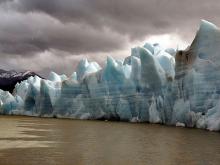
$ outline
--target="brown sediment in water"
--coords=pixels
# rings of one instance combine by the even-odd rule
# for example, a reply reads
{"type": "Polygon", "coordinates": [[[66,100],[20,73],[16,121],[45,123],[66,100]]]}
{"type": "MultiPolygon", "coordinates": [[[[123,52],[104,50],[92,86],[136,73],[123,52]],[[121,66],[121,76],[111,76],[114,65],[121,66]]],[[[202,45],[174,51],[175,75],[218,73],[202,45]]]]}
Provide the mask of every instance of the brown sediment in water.
{"type": "Polygon", "coordinates": [[[211,132],[195,129],[186,129],[163,126],[151,124],[130,124],[122,122],[89,121],[54,119],[44,118],[0,116],[0,164],[5,165],[22,165],[26,164],[37,165],[44,165],[83,164],[103,164],[107,165],[116,164],[126,164],[130,165],[137,164],[141,165],[150,164],[174,164],[218,164],[220,161],[220,144],[219,142],[220,134],[216,132],[211,132]]]}

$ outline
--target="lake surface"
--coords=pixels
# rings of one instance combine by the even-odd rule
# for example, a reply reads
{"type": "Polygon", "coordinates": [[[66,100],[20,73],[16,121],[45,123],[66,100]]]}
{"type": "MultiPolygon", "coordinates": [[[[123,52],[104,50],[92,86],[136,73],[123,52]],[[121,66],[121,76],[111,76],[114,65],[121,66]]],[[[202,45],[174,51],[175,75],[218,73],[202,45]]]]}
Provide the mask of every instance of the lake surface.
{"type": "Polygon", "coordinates": [[[217,132],[210,132],[202,130],[172,127],[148,124],[137,124],[117,122],[93,121],[66,120],[62,119],[33,118],[31,117],[14,117],[0,116],[0,165],[76,165],[121,165],[143,165],[167,165],[187,165],[197,165],[220,164],[220,134],[217,132]]]}

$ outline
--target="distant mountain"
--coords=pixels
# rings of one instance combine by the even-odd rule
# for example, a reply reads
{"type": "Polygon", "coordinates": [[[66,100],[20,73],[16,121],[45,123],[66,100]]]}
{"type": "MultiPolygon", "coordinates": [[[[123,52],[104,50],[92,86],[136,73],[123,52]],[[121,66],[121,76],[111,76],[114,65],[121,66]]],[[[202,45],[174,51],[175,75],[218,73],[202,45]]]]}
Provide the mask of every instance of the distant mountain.
{"type": "Polygon", "coordinates": [[[32,76],[35,76],[36,75],[40,77],[40,76],[33,72],[29,71],[22,72],[18,72],[14,70],[7,71],[2,69],[0,69],[0,89],[4,90],[5,91],[10,91],[8,92],[12,93],[16,84],[17,83],[27,79],[32,76]]]}

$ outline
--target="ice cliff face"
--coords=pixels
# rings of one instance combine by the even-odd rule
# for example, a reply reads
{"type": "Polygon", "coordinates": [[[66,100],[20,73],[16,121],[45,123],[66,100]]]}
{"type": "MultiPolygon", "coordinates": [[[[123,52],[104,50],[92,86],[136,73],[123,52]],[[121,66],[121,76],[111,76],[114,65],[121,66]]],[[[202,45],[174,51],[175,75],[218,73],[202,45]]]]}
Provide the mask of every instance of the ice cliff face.
{"type": "Polygon", "coordinates": [[[173,48],[163,49],[157,44],[152,45],[147,43],[142,47],[137,47],[132,49],[131,56],[127,57],[124,61],[116,60],[111,57],[107,58],[106,65],[102,68],[95,62],[90,62],[84,58],[79,64],[76,71],[69,77],[51,72],[48,80],[42,79],[37,76],[31,77],[24,81],[16,85],[13,95],[8,92],[0,91],[0,110],[1,114],[11,114],[50,117],[88,119],[119,120],[137,122],[146,122],[166,124],[179,126],[194,127],[217,131],[220,130],[220,85],[219,81],[220,75],[220,30],[214,25],[206,21],[202,21],[201,25],[193,42],[187,50],[175,52],[173,48]]]}

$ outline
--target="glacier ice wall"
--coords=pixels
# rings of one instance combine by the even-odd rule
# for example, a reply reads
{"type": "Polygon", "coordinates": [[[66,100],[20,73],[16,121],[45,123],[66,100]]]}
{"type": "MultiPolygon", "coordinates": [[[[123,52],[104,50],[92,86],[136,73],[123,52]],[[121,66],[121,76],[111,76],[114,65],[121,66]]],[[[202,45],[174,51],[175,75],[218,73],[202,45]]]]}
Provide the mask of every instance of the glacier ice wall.
{"type": "Polygon", "coordinates": [[[159,44],[151,44],[147,43],[142,47],[132,48],[131,55],[126,58],[122,61],[108,57],[105,65],[102,69],[96,62],[90,62],[86,59],[81,60],[75,72],[69,77],[51,72],[47,80],[34,76],[16,85],[13,94],[0,90],[0,114],[6,114],[23,115],[49,117],[87,119],[119,120],[135,122],[144,122],[157,123],[180,126],[194,127],[217,131],[220,130],[220,86],[219,82],[220,74],[220,31],[215,25],[203,20],[194,40],[191,45],[184,51],[176,51],[172,48],[162,49],[159,44]]]}

